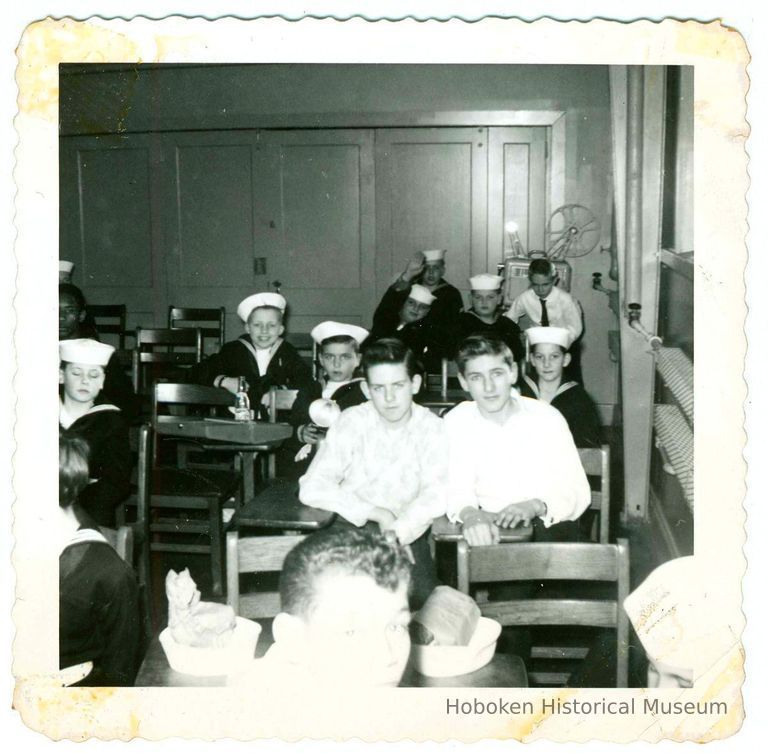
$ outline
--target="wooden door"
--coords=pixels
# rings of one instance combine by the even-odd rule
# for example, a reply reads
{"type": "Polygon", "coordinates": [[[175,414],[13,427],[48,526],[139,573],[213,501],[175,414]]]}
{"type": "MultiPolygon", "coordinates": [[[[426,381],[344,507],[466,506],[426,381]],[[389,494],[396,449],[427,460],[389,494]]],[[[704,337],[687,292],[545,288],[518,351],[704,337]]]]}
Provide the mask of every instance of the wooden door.
{"type": "Polygon", "coordinates": [[[127,326],[152,325],[155,319],[158,299],[164,300],[165,279],[163,275],[162,254],[158,253],[155,236],[156,196],[153,164],[156,159],[156,139],[146,134],[133,134],[121,136],[71,137],[60,139],[60,257],[75,262],[73,282],[83,289],[90,304],[125,304],[129,313],[127,326]]]}
{"type": "Polygon", "coordinates": [[[511,220],[517,223],[521,242],[525,252],[545,250],[545,228],[548,215],[547,141],[550,129],[544,127],[495,127],[489,129],[488,222],[488,251],[489,271],[493,271],[496,264],[502,260],[510,245],[505,229],[505,224],[511,220]]]}
{"type": "Polygon", "coordinates": [[[446,248],[446,278],[459,289],[468,290],[468,277],[486,269],[487,128],[410,128],[406,129],[379,129],[376,133],[377,294],[379,298],[404,266],[408,258],[421,249],[446,248]]]}
{"type": "Polygon", "coordinates": [[[316,323],[329,318],[367,326],[370,322],[375,283],[375,244],[373,158],[373,132],[362,129],[261,131],[255,158],[254,233],[254,254],[267,282],[278,281],[290,307],[290,332],[309,332],[316,323]]]}

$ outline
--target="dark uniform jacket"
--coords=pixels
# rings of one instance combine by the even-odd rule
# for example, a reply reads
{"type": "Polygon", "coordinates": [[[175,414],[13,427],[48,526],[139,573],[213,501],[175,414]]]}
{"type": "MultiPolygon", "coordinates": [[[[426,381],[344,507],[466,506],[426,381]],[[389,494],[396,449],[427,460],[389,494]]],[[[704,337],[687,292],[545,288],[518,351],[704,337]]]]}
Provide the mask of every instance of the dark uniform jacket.
{"type": "Polygon", "coordinates": [[[118,408],[114,405],[102,403],[93,406],[90,411],[78,419],[66,429],[61,428],[62,435],[83,438],[89,446],[89,476],[94,482],[88,484],[79,497],[79,504],[100,526],[115,528],[115,508],[129,495],[132,459],[129,443],[128,428],[118,408]]]}
{"type": "Polygon", "coordinates": [[[508,345],[512,351],[516,362],[524,358],[525,351],[521,338],[521,331],[517,324],[506,317],[499,315],[496,321],[492,324],[488,324],[476,316],[471,309],[469,311],[463,312],[458,316],[456,348],[464,338],[474,334],[490,335],[500,339],[508,345]]]}
{"type": "MultiPolygon", "coordinates": [[[[562,413],[567,422],[577,448],[600,447],[602,443],[601,434],[601,424],[595,403],[583,387],[576,382],[570,381],[562,384],[550,404],[562,413]]],[[[523,396],[538,399],[539,395],[537,382],[526,374],[520,382],[520,392],[523,396]]]]}
{"type": "Polygon", "coordinates": [[[88,661],[93,661],[93,671],[78,684],[90,686],[132,686],[138,669],[141,634],[140,603],[137,584],[133,571],[95,529],[96,524],[91,521],[83,525],[59,557],[59,641],[60,669],[88,661]]]}
{"type": "Polygon", "coordinates": [[[190,382],[211,386],[218,375],[229,377],[244,377],[249,384],[248,394],[252,409],[258,411],[262,397],[272,387],[278,387],[301,390],[309,387],[313,383],[310,369],[292,345],[282,340],[274,353],[264,374],[261,374],[248,334],[244,334],[236,340],[226,343],[217,354],[212,355],[193,368],[190,373],[190,382]]]}

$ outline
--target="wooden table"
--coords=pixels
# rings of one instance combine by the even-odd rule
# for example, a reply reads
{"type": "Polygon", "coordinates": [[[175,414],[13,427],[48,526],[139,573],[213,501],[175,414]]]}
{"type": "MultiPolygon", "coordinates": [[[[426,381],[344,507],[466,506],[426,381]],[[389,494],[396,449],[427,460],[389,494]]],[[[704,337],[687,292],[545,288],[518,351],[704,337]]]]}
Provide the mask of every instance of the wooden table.
{"type": "Polygon", "coordinates": [[[294,431],[288,423],[272,423],[264,421],[235,421],[234,419],[197,417],[157,416],[154,428],[156,433],[161,435],[193,439],[203,442],[215,443],[224,447],[232,446],[242,458],[243,472],[243,484],[246,499],[254,492],[254,464],[257,454],[278,448],[294,431]]]}
{"type": "MultiPolygon", "coordinates": [[[[496,654],[488,665],[472,673],[451,678],[432,678],[424,676],[415,671],[409,662],[399,687],[484,687],[497,688],[528,687],[528,680],[525,666],[520,657],[506,654],[496,654]]],[[[177,672],[169,666],[164,652],[157,636],[154,636],[135,681],[135,687],[224,687],[226,683],[226,675],[198,677],[177,672]]],[[[265,629],[260,636],[255,653],[255,657],[262,657],[271,643],[271,632],[265,629]]]]}
{"type": "MultiPolygon", "coordinates": [[[[456,542],[462,539],[461,524],[455,523],[451,523],[445,515],[433,521],[431,531],[433,539],[438,542],[456,542]]],[[[505,543],[525,541],[529,541],[533,535],[533,526],[529,524],[519,525],[513,528],[500,528],[500,543],[505,543]]]]}
{"type": "Polygon", "coordinates": [[[277,529],[310,532],[324,528],[335,518],[334,513],[303,505],[298,498],[298,483],[284,480],[275,480],[267,485],[238,509],[230,522],[230,528],[246,529],[251,528],[277,529]]]}
{"type": "Polygon", "coordinates": [[[439,415],[461,402],[470,399],[468,393],[460,389],[450,389],[445,392],[438,390],[430,390],[419,393],[415,399],[418,404],[428,408],[439,415]]]}

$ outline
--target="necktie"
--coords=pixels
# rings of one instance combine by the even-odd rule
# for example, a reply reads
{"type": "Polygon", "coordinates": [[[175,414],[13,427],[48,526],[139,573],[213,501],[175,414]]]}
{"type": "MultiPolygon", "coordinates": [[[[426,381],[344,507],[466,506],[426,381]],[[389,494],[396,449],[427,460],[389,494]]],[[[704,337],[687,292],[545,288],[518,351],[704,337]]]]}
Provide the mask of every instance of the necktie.
{"type": "Polygon", "coordinates": [[[540,300],[541,308],[541,327],[549,327],[549,318],[547,309],[546,300],[542,298],[538,300],[540,300]]]}

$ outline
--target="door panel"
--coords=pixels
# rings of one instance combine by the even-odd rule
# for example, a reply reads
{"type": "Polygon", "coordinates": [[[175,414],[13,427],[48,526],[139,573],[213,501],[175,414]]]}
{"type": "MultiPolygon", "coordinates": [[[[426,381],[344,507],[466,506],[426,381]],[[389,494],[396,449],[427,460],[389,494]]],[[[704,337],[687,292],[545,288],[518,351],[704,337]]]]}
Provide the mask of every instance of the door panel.
{"type": "Polygon", "coordinates": [[[489,129],[489,165],[488,246],[490,269],[494,267],[510,249],[510,241],[504,229],[507,222],[511,220],[517,223],[521,242],[525,251],[543,251],[547,200],[546,155],[547,127],[498,127],[489,129]]]}
{"type": "Polygon", "coordinates": [[[370,323],[374,293],[374,255],[373,133],[367,130],[348,129],[309,131],[269,131],[261,133],[257,156],[255,256],[265,262],[267,282],[278,281],[291,309],[290,329],[294,332],[307,332],[322,319],[332,318],[365,325],[370,323]]]}
{"type": "Polygon", "coordinates": [[[414,128],[410,129],[380,129],[376,133],[377,245],[377,292],[380,296],[414,253],[428,248],[446,248],[446,279],[461,289],[467,290],[469,276],[486,268],[486,226],[487,128],[414,128]]]}

